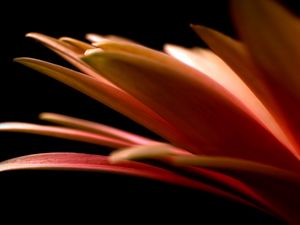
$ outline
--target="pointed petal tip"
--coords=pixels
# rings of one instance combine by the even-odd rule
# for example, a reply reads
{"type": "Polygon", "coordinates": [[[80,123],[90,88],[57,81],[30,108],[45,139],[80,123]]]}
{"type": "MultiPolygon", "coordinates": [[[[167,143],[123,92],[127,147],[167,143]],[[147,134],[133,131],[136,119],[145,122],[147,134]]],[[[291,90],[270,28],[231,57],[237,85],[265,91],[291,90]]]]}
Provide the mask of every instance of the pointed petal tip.
{"type": "Polygon", "coordinates": [[[25,64],[29,61],[30,61],[31,58],[27,57],[16,57],[18,58],[14,58],[13,61],[14,62],[20,63],[21,64],[25,64]]]}
{"type": "Polygon", "coordinates": [[[191,25],[191,28],[195,31],[193,32],[197,32],[195,33],[202,38],[203,38],[203,36],[208,34],[212,32],[217,32],[212,29],[202,25],[191,25]]]}
{"type": "Polygon", "coordinates": [[[26,34],[25,37],[32,38],[34,38],[39,35],[43,35],[37,32],[30,32],[26,34]]]}
{"type": "Polygon", "coordinates": [[[135,160],[152,159],[158,159],[164,157],[173,153],[173,151],[174,147],[170,145],[163,143],[155,143],[157,144],[145,145],[140,145],[128,148],[122,149],[117,150],[111,153],[109,157],[109,162],[113,164],[125,161],[135,160]]]}
{"type": "Polygon", "coordinates": [[[25,66],[29,64],[34,61],[37,62],[40,60],[28,57],[16,57],[18,58],[14,58],[13,61],[14,62],[15,62],[25,65],[25,66]]]}
{"type": "Polygon", "coordinates": [[[92,55],[101,53],[104,51],[102,50],[97,48],[95,49],[89,49],[85,51],[84,56],[80,59],[85,60],[83,59],[87,58],[92,55]]]}

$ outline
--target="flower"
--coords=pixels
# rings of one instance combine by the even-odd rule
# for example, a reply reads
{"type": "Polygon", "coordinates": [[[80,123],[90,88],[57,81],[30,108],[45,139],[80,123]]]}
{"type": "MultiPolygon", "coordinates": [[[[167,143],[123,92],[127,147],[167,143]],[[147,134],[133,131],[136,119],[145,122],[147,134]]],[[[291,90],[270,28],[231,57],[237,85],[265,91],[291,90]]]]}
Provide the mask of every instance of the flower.
{"type": "Polygon", "coordinates": [[[26,132],[81,141],[114,148],[110,156],[93,155],[74,153],[47,153],[24,156],[2,162],[0,166],[1,171],[21,169],[77,169],[114,172],[150,178],[198,189],[216,194],[257,208],[280,218],[292,224],[299,224],[300,184],[300,137],[300,116],[300,81],[297,69],[300,50],[298,44],[299,34],[299,20],[273,1],[245,0],[231,0],[233,20],[242,41],[237,41],[218,32],[201,26],[193,26],[194,30],[208,45],[213,51],[198,48],[190,49],[172,45],[166,45],[165,50],[168,54],[150,49],[126,39],[113,36],[105,37],[93,34],[86,35],[92,44],[85,43],[71,38],[56,39],[41,34],[31,33],[26,35],[39,41],[77,67],[81,72],[76,71],[43,61],[30,58],[17,58],[16,61],[43,73],[72,87],[120,112],[163,137],[167,142],[160,142],[101,124],[52,113],[42,113],[39,118],[55,123],[61,126],[50,126],[13,122],[1,123],[0,131],[26,132]],[[214,182],[208,184],[194,176],[187,176],[188,173],[203,176],[214,182]],[[146,160],[160,161],[159,166],[146,160]]]}

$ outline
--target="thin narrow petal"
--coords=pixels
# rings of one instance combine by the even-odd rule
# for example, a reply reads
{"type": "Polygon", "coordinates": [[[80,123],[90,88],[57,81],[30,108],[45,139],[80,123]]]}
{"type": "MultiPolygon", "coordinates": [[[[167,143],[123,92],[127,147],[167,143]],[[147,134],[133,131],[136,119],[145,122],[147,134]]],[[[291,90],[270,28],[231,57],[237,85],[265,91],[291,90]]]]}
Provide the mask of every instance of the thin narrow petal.
{"type": "Polygon", "coordinates": [[[299,42],[300,36],[299,19],[294,16],[274,1],[267,0],[263,1],[255,0],[247,0],[243,1],[235,0],[232,3],[233,20],[240,35],[255,62],[263,72],[264,78],[269,88],[285,114],[285,117],[289,122],[297,139],[300,140],[300,120],[299,116],[300,112],[300,84],[299,67],[300,53],[299,42]]]}
{"type": "Polygon", "coordinates": [[[41,113],[39,116],[40,119],[65,126],[74,128],[98,134],[103,135],[114,138],[134,144],[143,145],[152,143],[154,141],[150,139],[131,133],[118,129],[99,123],[94,122],[81,119],[68,116],[54,113],[41,113]]]}
{"type": "Polygon", "coordinates": [[[172,141],[173,140],[179,142],[184,146],[188,145],[188,142],[184,136],[177,129],[173,127],[164,120],[149,108],[130,95],[120,89],[116,89],[112,86],[106,84],[86,75],[60,66],[39,60],[28,58],[18,58],[16,61],[45,74],[70,86],[99,101],[132,119],[165,138],[172,141]]]}
{"type": "Polygon", "coordinates": [[[67,37],[63,37],[59,38],[59,41],[61,41],[65,43],[67,43],[81,50],[81,54],[83,54],[86,50],[95,48],[94,46],[84,42],[78,40],[73,38],[67,37]]]}
{"type": "Polygon", "coordinates": [[[133,41],[126,38],[114,35],[103,35],[105,36],[101,35],[92,33],[90,33],[86,35],[86,39],[94,44],[96,44],[103,41],[104,40],[108,40],[121,42],[130,43],[134,43],[133,41]]]}
{"type": "MultiPolygon", "coordinates": [[[[202,26],[193,26],[193,28],[197,33],[209,46],[212,50],[216,53],[231,67],[255,94],[272,115],[282,130],[286,137],[282,139],[282,140],[287,138],[290,146],[286,145],[289,150],[299,158],[300,153],[300,149],[299,144],[296,139],[295,134],[292,130],[290,124],[284,116],[283,109],[279,107],[278,101],[279,97],[274,96],[272,89],[264,79],[264,75],[257,67],[253,62],[247,50],[243,44],[225,35],[211,29],[202,26]]],[[[268,124],[273,126],[273,123],[268,124]]],[[[289,100],[285,101],[289,103],[289,100]]],[[[272,129],[274,130],[274,126],[272,129]]]]}
{"type": "Polygon", "coordinates": [[[26,36],[34,39],[40,42],[50,49],[52,50],[62,57],[75,66],[80,70],[85,73],[91,76],[100,81],[109,85],[113,85],[105,79],[100,75],[97,73],[92,69],[85,63],[80,59],[84,52],[82,49],[69,44],[68,43],[42,34],[36,33],[28,33],[26,36]]]}
{"type": "Polygon", "coordinates": [[[110,154],[109,161],[112,163],[117,163],[126,160],[132,160],[153,159],[158,159],[176,152],[172,150],[176,148],[175,147],[167,144],[161,143],[157,144],[139,146],[136,146],[124,149],[121,149],[114,151],[110,154]]]}
{"type": "Polygon", "coordinates": [[[94,52],[82,58],[88,63],[113,82],[152,108],[170,123],[184,131],[191,141],[191,145],[187,149],[195,153],[199,153],[204,152],[210,155],[221,155],[239,157],[256,161],[263,162],[287,168],[299,170],[299,161],[266,130],[247,114],[239,108],[224,95],[228,94],[226,90],[208,78],[200,77],[185,73],[145,58],[136,56],[131,54],[103,52],[94,52]]]}
{"type": "Polygon", "coordinates": [[[29,133],[54,137],[84,142],[93,144],[115,148],[120,148],[129,147],[133,145],[127,142],[101,135],[69,128],[66,128],[54,126],[47,126],[27,123],[13,122],[7,122],[3,123],[0,123],[0,131],[19,132],[29,133]]]}
{"type": "Polygon", "coordinates": [[[70,170],[80,170],[104,172],[108,172],[143,177],[169,183],[192,188],[207,192],[249,205],[254,206],[253,204],[229,193],[209,185],[178,175],[168,170],[138,162],[129,161],[116,164],[111,164],[105,156],[76,153],[45,153],[39,154],[25,156],[16,158],[1,162],[0,165],[0,171],[17,170],[40,169],[51,170],[67,169],[70,170]]]}
{"type": "Polygon", "coordinates": [[[278,214],[284,218],[292,224],[299,224],[300,220],[299,212],[300,202],[300,197],[299,193],[300,185],[300,177],[298,174],[261,164],[237,159],[216,157],[188,156],[179,156],[174,158],[174,160],[181,165],[195,165],[218,171],[233,177],[243,182],[248,185],[271,205],[276,209],[278,214]]]}

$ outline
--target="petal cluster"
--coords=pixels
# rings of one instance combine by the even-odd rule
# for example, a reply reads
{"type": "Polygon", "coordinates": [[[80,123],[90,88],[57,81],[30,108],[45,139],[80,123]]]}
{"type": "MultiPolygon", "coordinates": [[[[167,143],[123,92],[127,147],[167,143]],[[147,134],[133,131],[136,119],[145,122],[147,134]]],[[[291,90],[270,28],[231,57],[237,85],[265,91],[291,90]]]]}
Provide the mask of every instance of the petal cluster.
{"type": "Polygon", "coordinates": [[[241,40],[239,41],[206,27],[195,25],[191,26],[195,31],[207,44],[211,50],[199,48],[188,49],[170,44],[165,45],[164,52],[153,50],[125,38],[92,34],[87,34],[88,43],[67,37],[57,39],[36,33],[26,35],[40,42],[77,67],[77,71],[44,61],[31,58],[17,58],[16,61],[68,85],[123,114],[161,136],[165,141],[158,141],[102,124],[53,113],[42,113],[39,118],[55,124],[51,126],[14,122],[7,122],[0,124],[0,131],[24,132],[74,140],[111,147],[112,151],[110,156],[93,155],[74,153],[49,153],[30,155],[8,160],[0,163],[0,171],[23,169],[63,169],[103,171],[145,177],[205,191],[257,208],[295,225],[300,223],[300,217],[298,211],[300,207],[300,116],[300,80],[299,71],[300,48],[297,43],[300,37],[299,20],[276,2],[269,0],[231,0],[231,7],[233,20],[241,40]]]}

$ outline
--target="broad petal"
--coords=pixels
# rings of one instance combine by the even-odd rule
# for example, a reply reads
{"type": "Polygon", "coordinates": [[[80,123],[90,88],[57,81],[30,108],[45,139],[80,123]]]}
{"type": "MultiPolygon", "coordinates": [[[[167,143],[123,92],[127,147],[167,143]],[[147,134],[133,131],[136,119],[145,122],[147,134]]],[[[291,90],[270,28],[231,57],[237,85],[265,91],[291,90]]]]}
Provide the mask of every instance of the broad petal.
{"type": "Polygon", "coordinates": [[[296,139],[300,139],[300,120],[299,116],[300,112],[300,88],[299,65],[300,55],[299,40],[300,36],[299,19],[294,16],[274,1],[267,0],[263,1],[255,0],[247,0],[243,1],[235,0],[232,3],[233,20],[240,35],[255,62],[263,72],[265,81],[281,108],[294,132],[296,139]]]}
{"type": "Polygon", "coordinates": [[[130,95],[118,88],[114,88],[114,86],[108,85],[84,74],[50,63],[39,60],[28,58],[18,58],[16,61],[47,75],[68,85],[76,89],[108,106],[125,115],[165,138],[169,140],[175,140],[179,142],[184,146],[188,144],[188,142],[181,132],[172,126],[149,108],[130,95]]]}
{"type": "Polygon", "coordinates": [[[299,192],[300,186],[300,177],[298,174],[277,168],[253,162],[230,158],[212,157],[190,156],[179,156],[173,158],[179,165],[195,165],[217,171],[233,177],[245,183],[264,199],[274,208],[276,213],[292,224],[299,224],[300,220],[299,212],[300,202],[300,196],[299,192]]]}
{"type": "Polygon", "coordinates": [[[271,164],[287,168],[299,170],[299,161],[265,129],[235,104],[227,98],[228,94],[226,90],[208,78],[196,76],[179,71],[175,68],[171,68],[147,59],[130,54],[121,53],[99,52],[94,51],[83,58],[84,62],[85,61],[114,83],[146,104],[158,113],[171,124],[181,130],[187,135],[191,142],[187,149],[195,153],[199,153],[203,152],[210,155],[221,155],[237,157],[271,164]]]}
{"type": "Polygon", "coordinates": [[[179,46],[171,45],[165,45],[165,51],[169,54],[181,61],[191,66],[206,75],[213,79],[214,81],[222,86],[236,97],[253,115],[264,126],[288,148],[293,150],[294,147],[291,142],[289,138],[282,129],[270,112],[266,108],[263,104],[251,90],[227,64],[215,54],[209,50],[199,48],[187,49],[179,46]]]}
{"type": "Polygon", "coordinates": [[[62,170],[60,169],[69,170],[80,170],[104,172],[108,172],[143,177],[169,183],[193,188],[220,196],[249,205],[254,205],[246,201],[227,192],[203,183],[182,176],[165,169],[138,162],[129,161],[116,164],[111,164],[105,156],[87,154],[75,153],[45,153],[39,154],[25,156],[16,158],[1,162],[0,165],[0,171],[19,170],[37,169],[40,170],[62,170]]]}
{"type": "MultiPolygon", "coordinates": [[[[197,33],[209,46],[213,51],[217,54],[232,68],[254,93],[272,115],[278,124],[285,135],[284,139],[281,138],[281,140],[288,139],[290,146],[286,145],[289,150],[299,158],[300,153],[300,149],[296,139],[295,134],[291,128],[291,126],[288,122],[283,113],[283,108],[279,107],[278,100],[279,98],[275,96],[272,92],[272,87],[268,85],[264,78],[264,75],[254,63],[249,53],[243,44],[225,35],[211,29],[197,25],[192,27],[197,33]]],[[[273,121],[268,125],[272,125],[272,129],[274,134],[274,128],[273,121]]],[[[285,101],[289,103],[289,100],[285,101]]],[[[278,131],[277,134],[278,137],[278,131]]]]}
{"type": "Polygon", "coordinates": [[[135,134],[131,133],[115,128],[99,123],[72,117],[64,115],[53,113],[44,112],[39,115],[39,118],[43,120],[58,124],[65,126],[74,128],[98,134],[103,135],[121,140],[134,144],[143,145],[151,143],[155,141],[135,134]]]}
{"type": "Polygon", "coordinates": [[[35,134],[48,136],[78,141],[115,148],[120,148],[129,147],[133,145],[133,144],[113,138],[108,137],[103,135],[91,133],[89,132],[68,128],[53,126],[49,126],[17,122],[6,122],[4,123],[0,123],[0,131],[11,132],[21,132],[35,134]]]}

